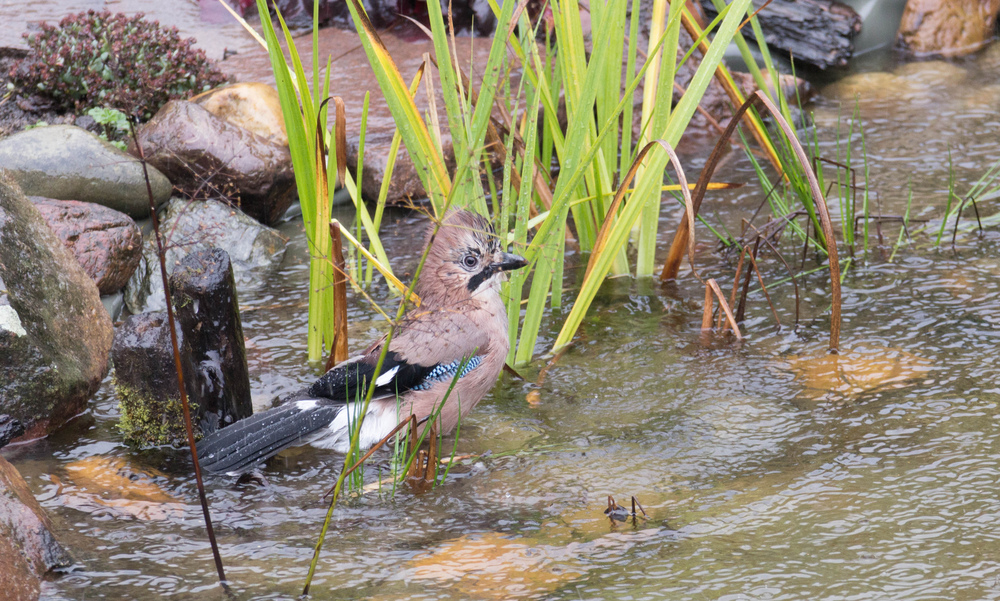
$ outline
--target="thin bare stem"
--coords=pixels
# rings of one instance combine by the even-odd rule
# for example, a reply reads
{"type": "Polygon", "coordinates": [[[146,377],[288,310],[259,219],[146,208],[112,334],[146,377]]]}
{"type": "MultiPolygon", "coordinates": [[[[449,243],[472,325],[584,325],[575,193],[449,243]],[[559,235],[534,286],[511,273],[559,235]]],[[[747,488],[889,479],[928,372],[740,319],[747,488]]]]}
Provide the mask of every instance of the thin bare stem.
{"type": "Polygon", "coordinates": [[[130,131],[143,171],[151,213],[151,220],[157,247],[158,260],[163,287],[173,355],[188,444],[191,452],[200,503],[212,552],[220,583],[226,588],[226,577],[211,518],[198,458],[189,404],[186,391],[173,310],[170,294],[169,280],[166,269],[165,252],[160,234],[159,223],[147,165],[142,147],[137,138],[134,120],[130,119],[130,131]]]}

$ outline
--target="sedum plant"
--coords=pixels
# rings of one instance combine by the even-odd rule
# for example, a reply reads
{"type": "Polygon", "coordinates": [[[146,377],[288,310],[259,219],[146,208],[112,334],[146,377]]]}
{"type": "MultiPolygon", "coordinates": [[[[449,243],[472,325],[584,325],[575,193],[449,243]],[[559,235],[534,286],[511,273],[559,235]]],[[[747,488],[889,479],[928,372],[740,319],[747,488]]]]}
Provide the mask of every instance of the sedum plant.
{"type": "Polygon", "coordinates": [[[162,28],[157,21],[147,21],[142,13],[131,16],[90,10],[65,17],[56,27],[43,22],[40,33],[25,34],[32,53],[10,73],[13,80],[28,90],[51,98],[66,108],[76,111],[95,106],[111,107],[144,120],[148,119],[170,99],[185,98],[224,83],[226,78],[201,51],[193,48],[193,38],[181,39],[175,28],[162,28]]]}

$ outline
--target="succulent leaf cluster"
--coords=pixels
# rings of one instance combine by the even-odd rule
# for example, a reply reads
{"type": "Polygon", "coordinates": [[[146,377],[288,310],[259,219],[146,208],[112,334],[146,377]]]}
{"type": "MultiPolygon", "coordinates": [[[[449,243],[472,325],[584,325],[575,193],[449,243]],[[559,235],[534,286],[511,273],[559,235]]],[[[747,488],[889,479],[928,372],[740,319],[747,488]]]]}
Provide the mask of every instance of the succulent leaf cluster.
{"type": "Polygon", "coordinates": [[[227,79],[200,50],[193,48],[194,39],[181,39],[175,27],[161,27],[157,21],[147,21],[142,13],[129,17],[122,13],[88,11],[65,17],[57,26],[42,23],[40,32],[25,35],[32,51],[26,59],[12,69],[11,78],[29,92],[47,96],[69,109],[77,111],[96,106],[114,108],[143,120],[148,119],[170,99],[185,98],[224,83],[227,79]]]}

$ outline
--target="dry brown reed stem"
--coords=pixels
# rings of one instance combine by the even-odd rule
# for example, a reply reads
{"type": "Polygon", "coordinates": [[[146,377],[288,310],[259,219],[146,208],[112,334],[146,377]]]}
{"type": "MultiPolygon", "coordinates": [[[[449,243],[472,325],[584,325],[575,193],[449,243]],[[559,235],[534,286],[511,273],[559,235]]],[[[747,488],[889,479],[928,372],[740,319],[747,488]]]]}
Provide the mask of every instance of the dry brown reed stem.
{"type": "MultiPolygon", "coordinates": [[[[745,317],[745,310],[746,300],[748,295],[750,282],[753,274],[753,267],[747,269],[744,278],[742,291],[736,309],[736,314],[737,321],[742,322],[745,317]]],[[[748,257],[753,261],[756,257],[759,250],[759,238],[754,241],[753,249],[748,253],[748,257]]]]}
{"type": "MultiPolygon", "coordinates": [[[[748,255],[750,259],[752,268],[756,275],[762,291],[771,310],[777,326],[781,328],[781,323],[775,307],[765,284],[756,260],[758,241],[755,245],[754,252],[748,255]]],[[[744,292],[744,297],[741,301],[741,306],[745,309],[747,288],[744,292]]],[[[739,314],[738,318],[741,322],[743,318],[743,314],[739,314]]]]}
{"type": "Polygon", "coordinates": [[[166,269],[165,251],[159,227],[159,221],[143,150],[138,141],[134,121],[130,121],[130,129],[132,138],[138,153],[144,176],[151,213],[151,219],[157,247],[157,253],[166,306],[173,356],[187,439],[192,456],[196,483],[203,515],[217,573],[221,584],[228,593],[223,565],[212,523],[195,442],[189,402],[187,397],[176,329],[173,306],[170,296],[170,287],[166,269]]]}
{"type": "Polygon", "coordinates": [[[339,223],[335,221],[330,223],[331,241],[331,258],[333,262],[334,274],[334,327],[335,333],[326,367],[327,371],[348,358],[347,298],[346,262],[343,253],[343,248],[339,223]]]}
{"type": "Polygon", "coordinates": [[[770,99],[759,90],[740,106],[713,150],[702,172],[686,209],[686,219],[682,220],[677,229],[661,274],[661,281],[676,279],[685,249],[689,250],[693,268],[693,239],[694,221],[692,213],[697,214],[710,179],[723,153],[728,149],[727,140],[735,131],[741,117],[755,103],[761,103],[771,114],[776,124],[781,128],[798,160],[809,183],[826,246],[830,273],[832,310],[829,348],[830,352],[837,352],[841,325],[841,293],[839,261],[831,218],[825,199],[809,160],[793,130],[770,99]]]}
{"type": "Polygon", "coordinates": [[[712,318],[714,311],[713,297],[711,289],[706,283],[705,290],[705,297],[703,305],[703,314],[701,328],[703,332],[710,330],[712,326],[712,318]]]}
{"type": "MultiPolygon", "coordinates": [[[[731,307],[736,304],[736,296],[738,291],[746,254],[747,254],[747,246],[742,246],[739,260],[737,266],[729,301],[731,307]]],[[[728,323],[723,327],[728,329],[728,323]]]]}
{"type": "Polygon", "coordinates": [[[783,264],[793,285],[795,297],[795,317],[794,324],[797,326],[799,320],[800,306],[800,293],[794,272],[782,255],[766,236],[763,236],[757,228],[751,224],[746,225],[755,230],[758,234],[759,239],[763,241],[768,247],[783,264]]]}
{"type": "Polygon", "coordinates": [[[687,247],[694,246],[689,234],[693,229],[693,219],[687,220],[687,213],[692,212],[697,215],[712,175],[722,157],[729,149],[728,140],[737,129],[741,117],[747,111],[758,96],[755,94],[738,109],[717,142],[704,167],[693,191],[690,196],[690,206],[686,208],[686,214],[679,224],[672,241],[660,278],[664,281],[676,279],[687,247]]]}
{"type": "MultiPolygon", "coordinates": [[[[657,145],[661,146],[668,155],[677,175],[679,186],[685,201],[685,214],[692,231],[694,227],[694,221],[697,210],[684,172],[679,159],[670,144],[662,140],[653,140],[644,146],[637,155],[628,172],[623,179],[607,212],[603,223],[595,240],[584,279],[586,280],[593,268],[596,260],[604,250],[619,209],[630,184],[646,154],[657,145]]],[[[692,272],[699,281],[703,281],[694,266],[694,242],[692,237],[688,250],[692,272]]],[[[703,194],[708,184],[708,180],[703,173],[695,189],[696,195],[700,188],[703,194]]]]}
{"type": "Polygon", "coordinates": [[[706,280],[706,290],[702,323],[702,328],[703,332],[710,331],[712,326],[712,316],[714,312],[713,297],[718,300],[721,309],[725,314],[728,322],[738,340],[742,340],[742,336],[738,326],[729,306],[718,284],[715,279],[710,278],[706,280]]]}
{"type": "Polygon", "coordinates": [[[412,457],[416,451],[416,457],[411,463],[407,475],[407,481],[421,491],[426,491],[434,484],[438,459],[438,435],[436,423],[432,422],[429,427],[429,447],[427,451],[421,450],[417,451],[418,440],[415,427],[411,423],[410,433],[408,441],[408,455],[412,457]]]}

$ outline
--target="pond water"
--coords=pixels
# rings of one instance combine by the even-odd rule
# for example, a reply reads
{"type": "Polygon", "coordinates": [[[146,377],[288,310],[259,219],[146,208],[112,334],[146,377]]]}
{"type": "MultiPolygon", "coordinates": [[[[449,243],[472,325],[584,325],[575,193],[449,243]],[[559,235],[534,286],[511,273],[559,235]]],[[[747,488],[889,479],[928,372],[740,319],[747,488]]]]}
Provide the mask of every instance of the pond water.
{"type": "MultiPolygon", "coordinates": [[[[455,469],[435,490],[348,498],[336,512],[312,589],[317,599],[1000,599],[1000,367],[995,359],[1000,335],[1000,233],[965,234],[939,247],[913,224],[914,242],[895,253],[883,245],[856,261],[844,278],[843,355],[827,356],[829,283],[821,272],[801,278],[801,323],[794,329],[795,301],[790,284],[770,289],[782,329],[759,293],[752,295],[742,344],[720,336],[706,342],[700,332],[702,289],[689,274],[671,289],[619,279],[608,284],[597,299],[573,347],[549,370],[533,404],[526,399],[536,386],[506,376],[462,425],[457,453],[495,455],[455,469]],[[649,519],[614,525],[603,514],[609,496],[640,499],[649,519]]],[[[108,380],[85,414],[45,441],[3,449],[32,488],[79,565],[44,590],[46,599],[221,599],[185,451],[136,452],[122,445],[115,429],[118,404],[108,380]]],[[[902,214],[912,188],[914,218],[940,217],[952,172],[960,195],[1000,157],[1000,48],[965,61],[901,66],[895,75],[857,75],[824,90],[813,108],[823,154],[836,158],[839,116],[842,140],[858,92],[871,177],[885,214],[902,214]]],[[[284,453],[265,468],[266,486],[238,486],[225,478],[208,478],[208,496],[235,599],[292,599],[300,591],[327,506],[321,499],[342,465],[341,455],[304,447],[284,453]]],[[[291,241],[283,266],[262,292],[241,298],[255,404],[260,407],[316,377],[305,352],[307,262],[300,220],[281,226],[291,241]]],[[[726,180],[752,182],[743,189],[708,197],[705,214],[735,231],[762,199],[748,162],[734,152],[721,170],[726,180]]],[[[390,212],[384,241],[400,273],[416,263],[424,221],[419,215],[390,212]]],[[[350,295],[351,350],[377,336],[383,327],[360,295],[350,295]]],[[[718,255],[705,230],[698,231],[701,274],[731,282],[734,260],[718,255]]],[[[539,352],[552,343],[564,314],[548,314],[539,352]]],[[[677,215],[664,211],[660,249],[665,252],[677,215]]],[[[761,267],[770,282],[783,277],[781,264],[766,258],[761,267]]],[[[533,382],[546,360],[541,359],[521,371],[533,382]]],[[[568,269],[566,287],[572,291],[583,272],[568,269]]],[[[384,287],[375,286],[375,299],[391,303],[384,287]]],[[[983,215],[997,213],[996,203],[983,202],[983,215]]],[[[796,244],[787,236],[783,248],[796,257],[796,244]]],[[[891,245],[899,226],[885,225],[891,245]]]]}

